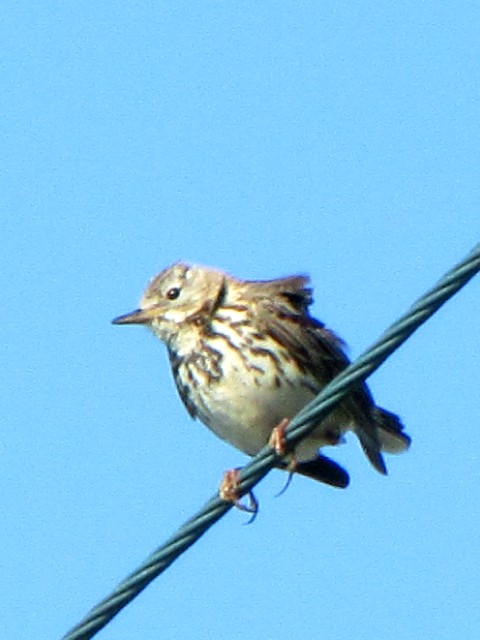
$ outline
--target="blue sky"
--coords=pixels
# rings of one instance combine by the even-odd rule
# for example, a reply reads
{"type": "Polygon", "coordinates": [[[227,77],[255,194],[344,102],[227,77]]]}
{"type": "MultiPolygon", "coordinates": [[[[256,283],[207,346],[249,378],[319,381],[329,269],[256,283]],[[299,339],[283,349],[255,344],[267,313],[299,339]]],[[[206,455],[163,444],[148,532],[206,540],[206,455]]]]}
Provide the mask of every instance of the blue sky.
{"type": "MultiPolygon", "coordinates": [[[[59,638],[212,495],[224,470],[245,463],[245,458],[189,419],[175,392],[162,345],[142,329],[110,326],[112,317],[134,309],[148,278],[177,259],[217,266],[244,278],[267,278],[309,271],[315,287],[314,313],[347,340],[354,358],[478,241],[480,224],[480,7],[475,2],[179,2],[53,3],[5,3],[1,20],[0,165],[3,311],[2,430],[0,441],[0,550],[2,630],[8,638],[59,638]]],[[[253,640],[317,637],[335,640],[479,638],[480,630],[480,498],[478,277],[452,300],[370,379],[378,403],[401,415],[414,442],[409,454],[387,459],[390,475],[384,479],[369,466],[354,438],[330,454],[349,469],[352,485],[343,492],[298,477],[283,496],[275,498],[286,477],[274,471],[256,488],[262,509],[254,525],[244,527],[245,515],[232,511],[97,636],[107,639],[248,637],[253,640]]]]}

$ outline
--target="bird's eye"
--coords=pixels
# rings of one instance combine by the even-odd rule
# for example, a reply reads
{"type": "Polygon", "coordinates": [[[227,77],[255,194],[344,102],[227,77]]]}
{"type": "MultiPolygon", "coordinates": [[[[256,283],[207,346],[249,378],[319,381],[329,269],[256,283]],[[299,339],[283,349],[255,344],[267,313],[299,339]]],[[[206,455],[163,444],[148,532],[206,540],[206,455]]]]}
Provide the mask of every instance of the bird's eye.
{"type": "Polygon", "coordinates": [[[172,287],[167,291],[166,296],[169,300],[174,300],[178,298],[180,294],[180,288],[176,287],[172,287]]]}

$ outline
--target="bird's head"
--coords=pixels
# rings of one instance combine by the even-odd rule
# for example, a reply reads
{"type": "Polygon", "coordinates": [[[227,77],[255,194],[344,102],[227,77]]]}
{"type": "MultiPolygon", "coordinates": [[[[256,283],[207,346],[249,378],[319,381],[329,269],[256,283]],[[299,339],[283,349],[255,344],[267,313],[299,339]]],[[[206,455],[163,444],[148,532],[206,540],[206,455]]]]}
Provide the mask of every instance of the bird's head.
{"type": "Polygon", "coordinates": [[[220,303],[224,293],[226,277],[222,272],[200,266],[194,266],[179,262],[167,268],[154,277],[146,289],[140,301],[139,308],[134,311],[118,317],[113,320],[113,324],[140,324],[148,326],[159,338],[169,344],[174,336],[185,327],[193,323],[200,323],[210,316],[220,303]]]}

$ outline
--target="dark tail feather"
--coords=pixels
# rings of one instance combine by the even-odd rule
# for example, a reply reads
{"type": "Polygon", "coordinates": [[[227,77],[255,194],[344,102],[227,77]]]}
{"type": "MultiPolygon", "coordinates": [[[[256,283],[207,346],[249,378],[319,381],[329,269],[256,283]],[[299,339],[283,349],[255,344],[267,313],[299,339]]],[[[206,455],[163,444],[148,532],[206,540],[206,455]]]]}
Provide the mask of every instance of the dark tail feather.
{"type": "Polygon", "coordinates": [[[365,454],[375,469],[384,475],[387,475],[387,470],[381,451],[381,445],[380,438],[377,434],[377,429],[373,430],[371,424],[368,425],[368,430],[364,428],[358,428],[354,430],[359,439],[362,448],[365,454]]]}
{"type": "MultiPolygon", "coordinates": [[[[298,463],[295,468],[295,472],[335,487],[340,488],[346,488],[349,483],[349,475],[342,467],[324,455],[319,454],[315,459],[305,462],[298,463]]],[[[280,462],[279,466],[286,470],[288,465],[280,462]]]]}

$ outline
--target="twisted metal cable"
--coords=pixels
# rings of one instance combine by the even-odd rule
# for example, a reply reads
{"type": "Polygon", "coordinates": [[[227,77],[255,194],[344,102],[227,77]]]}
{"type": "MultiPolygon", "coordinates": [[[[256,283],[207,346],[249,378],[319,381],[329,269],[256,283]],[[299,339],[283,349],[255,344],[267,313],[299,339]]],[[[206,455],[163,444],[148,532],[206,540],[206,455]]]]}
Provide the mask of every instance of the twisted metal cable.
{"type": "MultiPolygon", "coordinates": [[[[291,421],[286,433],[287,443],[293,445],[313,430],[315,426],[330,413],[352,386],[363,381],[385,361],[415,330],[435,313],[444,303],[464,286],[480,269],[480,243],[465,259],[451,270],[428,292],[424,295],[365,352],[322,390],[320,394],[300,411],[291,421]]],[[[112,593],[93,608],[84,619],[64,636],[63,640],[89,640],[100,630],[123,608],[132,600],[155,578],[167,568],[233,506],[230,502],[223,501],[216,494],[168,540],[146,559],[140,567],[120,583],[112,593]]],[[[277,458],[275,451],[266,445],[240,473],[240,490],[242,494],[251,490],[271,469],[277,458]]]]}

